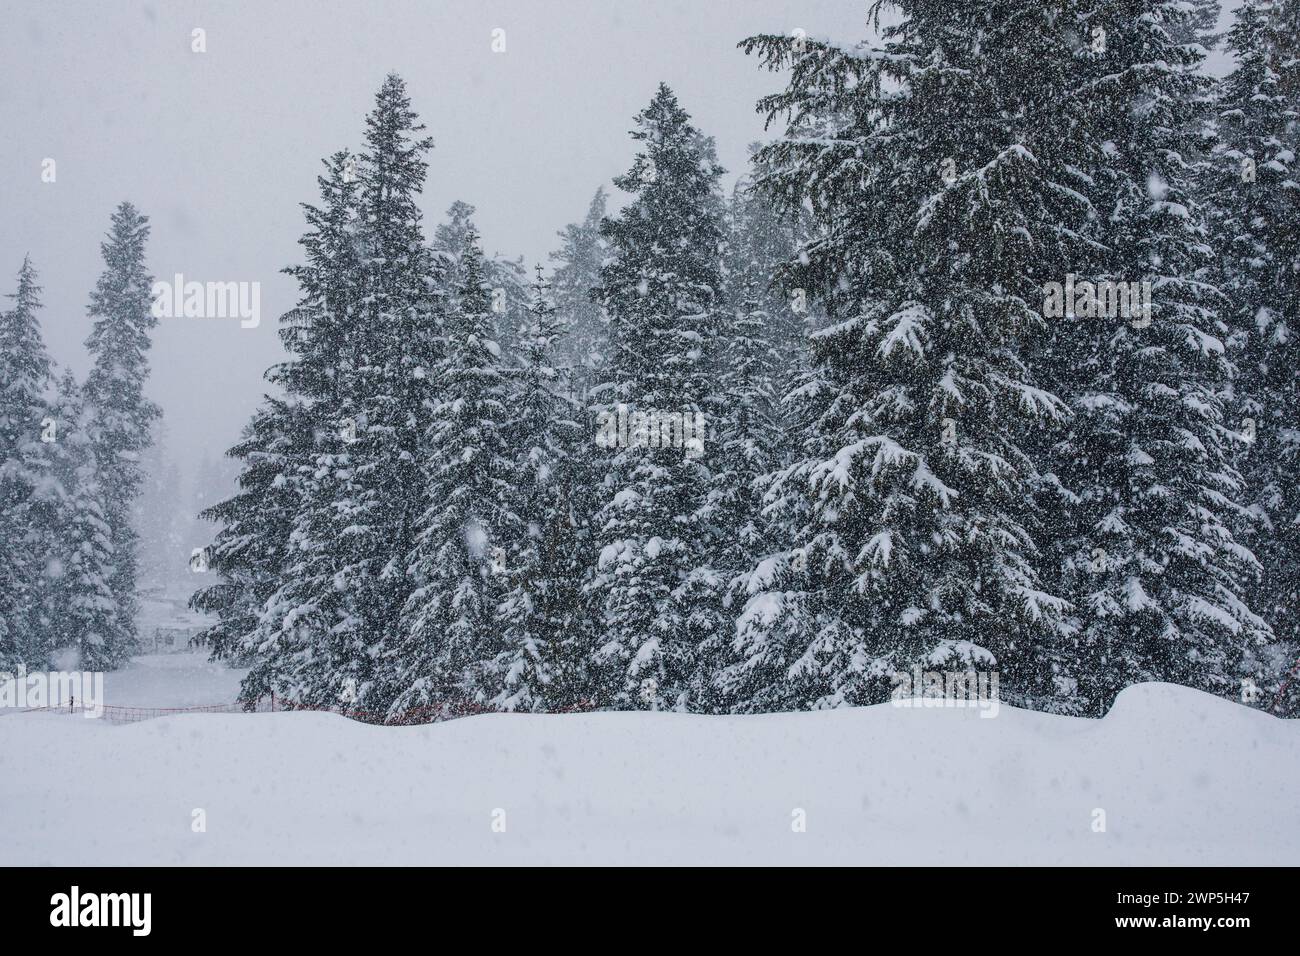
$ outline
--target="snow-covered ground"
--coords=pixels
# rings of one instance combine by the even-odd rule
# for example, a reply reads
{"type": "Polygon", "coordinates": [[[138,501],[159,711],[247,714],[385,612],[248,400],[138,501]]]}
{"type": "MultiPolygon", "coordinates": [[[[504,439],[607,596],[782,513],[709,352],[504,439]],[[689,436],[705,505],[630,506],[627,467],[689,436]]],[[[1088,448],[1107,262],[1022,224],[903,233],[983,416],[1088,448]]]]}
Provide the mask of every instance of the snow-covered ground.
{"type": "MultiPolygon", "coordinates": [[[[6,822],[4,857],[9,864],[677,863],[1044,864],[1293,864],[1300,861],[1300,722],[1287,722],[1184,688],[1153,684],[1130,688],[1103,721],[1052,717],[1003,706],[994,720],[965,709],[900,709],[889,705],[824,713],[715,718],[643,713],[474,717],[426,727],[381,728],[319,713],[181,715],[122,726],[60,714],[13,714],[0,721],[0,818],[6,822]],[[191,826],[198,809],[205,811],[206,833],[191,826]],[[1095,832],[1096,810],[1105,811],[1105,832],[1095,832]]],[[[240,674],[207,664],[196,654],[148,656],[106,682],[108,703],[176,707],[232,700],[240,674]]]]}
{"type": "Polygon", "coordinates": [[[104,675],[104,704],[132,707],[180,708],[236,701],[240,682],[247,670],[230,668],[208,661],[205,651],[189,651],[177,653],[138,655],[129,667],[104,675]]]}

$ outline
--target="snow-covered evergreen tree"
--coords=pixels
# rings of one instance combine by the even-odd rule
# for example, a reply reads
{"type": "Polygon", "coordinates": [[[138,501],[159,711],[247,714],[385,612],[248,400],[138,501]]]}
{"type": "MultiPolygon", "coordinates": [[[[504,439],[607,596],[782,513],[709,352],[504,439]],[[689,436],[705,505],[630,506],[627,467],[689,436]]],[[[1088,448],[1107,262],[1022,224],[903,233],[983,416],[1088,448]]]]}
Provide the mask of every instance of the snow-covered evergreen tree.
{"type": "Polygon", "coordinates": [[[1188,0],[1189,9],[1186,15],[1169,24],[1168,33],[1175,42],[1183,44],[1194,44],[1201,47],[1201,56],[1217,46],[1223,36],[1217,31],[1221,8],[1220,0],[1188,0]]]}
{"type": "Polygon", "coordinates": [[[242,463],[237,494],[202,511],[199,516],[220,526],[204,555],[208,573],[219,579],[196,591],[189,604],[195,609],[215,615],[217,621],[200,635],[200,642],[209,648],[214,659],[254,665],[241,696],[251,701],[271,691],[270,674],[284,662],[268,660],[258,647],[257,632],[262,609],[278,588],[288,567],[287,555],[299,505],[299,471],[315,451],[314,430],[305,404],[268,397],[228,455],[242,463]]]}
{"type": "Polygon", "coordinates": [[[100,479],[87,416],[73,372],[64,371],[50,417],[56,423],[55,440],[48,443],[49,476],[38,496],[45,518],[38,523],[50,533],[45,588],[52,647],[75,651],[77,668],[93,671],[113,670],[127,663],[131,646],[129,627],[110,585],[116,558],[112,542],[112,529],[107,519],[106,495],[100,479]]]}
{"type": "Polygon", "coordinates": [[[82,390],[90,419],[90,435],[95,451],[98,480],[105,497],[105,517],[109,526],[114,568],[109,584],[118,606],[125,648],[104,651],[108,659],[121,661],[127,657],[135,642],[137,556],[137,534],[133,521],[134,504],[143,480],[139,457],[151,442],[151,428],[162,412],[143,394],[149,372],[150,332],[158,322],[151,310],[152,278],[145,265],[145,248],[150,232],[147,219],[130,202],[122,202],[112,214],[110,233],[100,246],[105,266],[92,295],[88,312],[94,323],[86,344],[93,363],[82,390]]]}
{"type": "Polygon", "coordinates": [[[1296,158],[1300,148],[1300,4],[1247,1],[1238,9],[1225,46],[1235,59],[1235,69],[1221,82],[1218,92],[1217,149],[1206,184],[1213,208],[1219,284],[1227,298],[1226,318],[1234,334],[1234,358],[1241,373],[1234,386],[1231,428],[1239,432],[1238,464],[1244,475],[1247,499],[1257,523],[1249,540],[1263,571],[1250,591],[1251,605],[1265,617],[1281,642],[1279,660],[1246,663],[1263,682],[1269,703],[1300,649],[1300,468],[1300,298],[1300,170],[1296,158]]]}
{"type": "MultiPolygon", "coordinates": [[[[724,257],[724,299],[718,384],[722,400],[714,437],[720,454],[713,472],[713,522],[718,531],[710,560],[733,580],[743,604],[750,571],[778,545],[779,530],[763,515],[761,479],[790,462],[792,447],[797,438],[779,402],[806,367],[806,299],[796,292],[788,297],[778,283],[779,270],[794,258],[796,235],[793,215],[782,216],[747,178],[738,183],[728,205],[726,251],[724,257]]],[[[743,683],[732,688],[732,676],[744,670],[731,664],[718,676],[721,689],[735,693],[732,706],[748,703],[743,683]]],[[[712,641],[707,655],[722,660],[729,658],[734,629],[725,627],[712,641]]]]}
{"type": "Polygon", "coordinates": [[[167,593],[191,584],[187,563],[191,555],[188,532],[196,523],[195,514],[182,494],[180,470],[171,454],[166,419],[155,422],[152,444],[141,457],[141,466],[145,479],[135,507],[135,524],[140,537],[139,583],[141,591],[167,593]]]}
{"type": "Polygon", "coordinates": [[[434,370],[428,430],[420,456],[424,484],[418,537],[406,564],[414,589],[405,603],[401,619],[382,645],[379,683],[393,717],[413,708],[456,706],[468,699],[484,702],[489,697],[481,682],[485,658],[499,646],[498,608],[505,594],[510,543],[518,536],[518,519],[512,507],[513,468],[507,427],[512,414],[507,371],[495,333],[486,269],[475,230],[469,229],[457,267],[455,292],[444,320],[443,357],[434,370]]]}
{"type": "Polygon", "coordinates": [[[322,208],[308,211],[307,262],[293,270],[303,296],[287,324],[286,343],[298,357],[275,376],[305,396],[316,442],[312,463],[297,474],[299,504],[284,578],[262,614],[257,645],[268,664],[251,672],[245,695],[264,685],[291,699],[314,704],[354,703],[376,709],[388,703],[375,697],[374,672],[382,641],[394,634],[410,591],[405,560],[415,540],[421,506],[421,464],[430,374],[438,359],[437,309],[442,286],[434,258],[424,241],[418,200],[427,170],[424,154],[431,148],[399,76],[389,75],[366,121],[366,145],[358,160],[336,153],[321,184],[322,208]]]}
{"type": "Polygon", "coordinates": [[[597,605],[604,640],[593,662],[602,705],[687,709],[711,708],[712,676],[699,648],[726,626],[721,613],[722,574],[707,563],[714,534],[707,521],[710,504],[710,468],[717,454],[705,429],[716,409],[716,342],[721,304],[720,246],[722,241],[720,175],[711,140],[699,133],[667,85],[661,84],[650,105],[636,117],[632,135],[639,149],[631,168],[614,183],[633,198],[619,216],[601,225],[610,250],[597,296],[610,318],[611,356],[591,394],[601,441],[608,449],[596,526],[600,557],[587,590],[597,605]]]}
{"type": "MultiPolygon", "coordinates": [[[[238,495],[204,512],[223,524],[208,557],[221,579],[194,599],[220,619],[208,635],[218,656],[250,662],[245,698],[273,691],[310,705],[352,704],[398,717],[412,707],[448,711],[466,703],[533,711],[575,705],[747,711],[854,704],[885,699],[898,671],[996,669],[1009,701],[1061,712],[1101,713],[1125,684],[1165,679],[1232,696],[1246,676],[1276,684],[1281,661],[1265,618],[1295,630],[1286,597],[1300,588],[1296,557],[1294,333],[1297,45],[1279,24],[1297,7],[1248,4],[1229,42],[1239,68],[1222,86],[1214,156],[1203,51],[1214,42],[1216,0],[1078,0],[1038,8],[1013,0],[900,0],[879,41],[850,48],[802,36],[757,36],[741,44],[790,80],[759,108],[789,131],[755,158],[755,178],[724,204],[714,150],[665,85],[635,121],[636,160],[616,183],[632,200],[612,219],[598,190],[584,221],[563,231],[551,282],[526,287],[519,262],[484,254],[469,204],[456,202],[426,244],[418,204],[429,146],[398,77],[387,78],[368,119],[364,152],[331,156],[295,274],[303,296],[281,331],[291,358],[268,376],[287,396],[266,401],[232,454],[245,463],[238,495]],[[1151,315],[1111,310],[1106,284],[1151,287],[1151,315]]],[[[23,576],[0,554],[0,584],[23,576]]]]}
{"type": "Polygon", "coordinates": [[[323,161],[325,173],[317,178],[320,205],[303,205],[309,229],[300,240],[305,261],[285,270],[297,280],[301,294],[296,306],[281,318],[280,337],[290,358],[267,371],[268,381],[284,390],[285,398],[267,398],[229,454],[243,463],[237,495],[206,510],[203,516],[222,525],[206,554],[209,571],[220,578],[193,595],[191,606],[216,614],[219,621],[202,635],[214,657],[251,664],[240,695],[248,703],[272,691],[305,703],[334,704],[343,686],[332,672],[341,645],[355,651],[355,638],[345,631],[361,619],[351,608],[353,596],[332,587],[333,574],[343,572],[355,546],[374,542],[348,540],[350,494],[353,490],[351,450],[366,427],[356,401],[364,375],[372,371],[372,341],[360,334],[365,283],[362,265],[366,251],[359,206],[359,160],[344,149],[323,161]]]}
{"type": "Polygon", "coordinates": [[[505,594],[499,606],[500,650],[485,662],[480,678],[486,696],[498,708],[510,710],[551,710],[577,706],[588,697],[588,665],[595,638],[592,617],[581,587],[591,562],[588,514],[590,480],[584,460],[591,441],[583,415],[570,397],[564,374],[554,367],[557,345],[566,335],[565,318],[557,311],[539,265],[533,286],[529,321],[520,334],[519,366],[511,375],[511,420],[507,434],[515,465],[509,483],[517,528],[515,540],[506,547],[505,594]]]}
{"type": "Polygon", "coordinates": [[[1080,707],[1099,714],[1122,687],[1140,680],[1165,680],[1236,696],[1245,658],[1269,638],[1266,625],[1244,602],[1244,584],[1258,564],[1238,538],[1244,522],[1241,478],[1233,466],[1234,423],[1226,416],[1225,399],[1234,372],[1225,350],[1231,327],[1220,317],[1227,302],[1213,285],[1204,213],[1195,191],[1193,153],[1186,131],[1197,127],[1209,80],[1198,70],[1201,49],[1174,41],[1170,31],[1188,24],[1189,7],[1179,2],[1094,0],[1086,6],[1093,42],[1078,45],[1072,86],[1064,100],[1088,135],[1070,157],[1087,178],[1078,188],[1096,211],[1087,228],[1095,244],[1071,269],[1095,282],[1150,284],[1151,312],[1128,316],[1084,305],[1076,319],[1059,322],[1055,386],[1068,395],[1075,417],[1056,449],[1056,469],[1072,500],[1073,523],[1058,536],[1055,550],[1076,604],[1078,628],[1074,670],[1080,707]]]}
{"type": "Polygon", "coordinates": [[[476,211],[474,206],[462,200],[456,200],[447,209],[444,220],[437,224],[430,242],[430,247],[439,255],[445,257],[449,264],[449,271],[454,273],[470,246],[470,237],[478,231],[472,219],[476,211]]]}
{"type": "Polygon", "coordinates": [[[788,523],[788,544],[759,563],[746,586],[750,597],[738,625],[739,664],[730,680],[746,687],[755,708],[844,705],[886,698],[893,673],[920,665],[947,670],[998,668],[1004,694],[1023,700],[1053,689],[1037,655],[1067,632],[1066,601],[1043,586],[1038,571],[1042,534],[1025,499],[1041,476],[1025,445],[1029,434],[1066,418],[1064,402],[1042,386],[1021,356],[1044,331],[1040,288],[1078,243],[1067,224],[1083,213],[1074,173],[1058,158],[1070,124],[1053,127],[1051,110],[1071,78],[1059,70],[1066,48],[1053,9],[1027,10],[1020,3],[902,3],[899,24],[883,28],[883,43],[847,49],[801,37],[755,37],[741,44],[773,68],[792,67],[789,87],[759,104],[772,118],[789,113],[791,130],[760,157],[771,169],[763,184],[787,209],[809,204],[816,226],[789,281],[825,301],[829,323],[813,335],[814,370],[790,397],[791,414],[808,428],[800,459],[767,482],[767,509],[788,523]]]}
{"type": "Polygon", "coordinates": [[[37,525],[33,497],[46,478],[47,452],[41,439],[49,418],[46,397],[51,375],[51,363],[41,334],[38,313],[41,306],[37,270],[26,257],[18,274],[16,291],[9,295],[13,307],[0,312],[0,672],[14,673],[20,664],[33,668],[45,666],[53,649],[44,608],[44,579],[52,556],[47,552],[52,543],[37,525]]]}

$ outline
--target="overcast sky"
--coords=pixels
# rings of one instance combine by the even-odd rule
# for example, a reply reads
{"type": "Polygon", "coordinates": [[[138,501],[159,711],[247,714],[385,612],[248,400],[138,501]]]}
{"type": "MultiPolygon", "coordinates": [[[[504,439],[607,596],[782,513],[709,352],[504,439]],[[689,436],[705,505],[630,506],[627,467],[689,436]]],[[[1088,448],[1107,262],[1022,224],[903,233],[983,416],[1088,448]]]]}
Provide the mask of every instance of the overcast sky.
{"type": "Polygon", "coordinates": [[[9,293],[24,253],[31,252],[45,288],[45,337],[56,360],[84,374],[88,295],[101,268],[98,247],[115,204],[128,198],[153,220],[148,264],[157,278],[261,282],[261,326],[245,330],[236,319],[163,319],[154,337],[150,394],[164,407],[171,449],[183,473],[192,474],[203,455],[219,456],[236,438],[264,389],[262,373],[280,354],[275,318],[293,305],[296,287],[277,270],[298,261],[303,222],[298,203],[313,200],[320,157],[360,144],[364,117],[386,72],[399,72],[435,143],[423,205],[428,233],[456,198],[474,204],[487,250],[543,262],[562,226],[581,217],[595,189],[626,169],[634,151],[626,132],[661,80],[668,82],[700,128],[716,138],[722,164],[734,175],[743,169],[747,143],[766,137],[753,102],[782,83],[735,47],[747,34],[805,29],[810,35],[856,41],[865,35],[866,0],[636,0],[425,0],[157,2],[6,0],[0,40],[0,292],[9,293]],[[195,27],[206,31],[206,53],[190,51],[195,27]],[[57,161],[55,183],[40,179],[46,157],[57,161]],[[491,50],[494,29],[505,30],[505,53],[491,50]]]}

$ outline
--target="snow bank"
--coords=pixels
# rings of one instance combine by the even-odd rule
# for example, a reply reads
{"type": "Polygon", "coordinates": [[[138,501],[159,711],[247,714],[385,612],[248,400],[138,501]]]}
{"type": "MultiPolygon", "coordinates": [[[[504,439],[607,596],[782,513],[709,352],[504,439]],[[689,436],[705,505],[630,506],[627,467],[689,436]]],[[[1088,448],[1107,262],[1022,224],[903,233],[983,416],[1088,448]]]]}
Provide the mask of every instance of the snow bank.
{"type": "Polygon", "coordinates": [[[12,864],[445,864],[640,863],[1031,864],[1279,864],[1300,862],[1300,722],[1287,722],[1184,688],[1152,683],[1129,689],[1101,722],[1048,716],[1002,706],[996,719],[980,719],[978,710],[876,707],[822,713],[716,718],[644,713],[474,717],[427,727],[375,728],[326,714],[186,715],[121,726],[44,713],[0,718],[0,816],[6,823],[5,860],[12,864]],[[206,811],[206,833],[190,828],[194,809],[206,811]],[[1105,832],[1094,832],[1095,809],[1105,810],[1105,832]],[[807,832],[794,830],[801,809],[807,832]]]}

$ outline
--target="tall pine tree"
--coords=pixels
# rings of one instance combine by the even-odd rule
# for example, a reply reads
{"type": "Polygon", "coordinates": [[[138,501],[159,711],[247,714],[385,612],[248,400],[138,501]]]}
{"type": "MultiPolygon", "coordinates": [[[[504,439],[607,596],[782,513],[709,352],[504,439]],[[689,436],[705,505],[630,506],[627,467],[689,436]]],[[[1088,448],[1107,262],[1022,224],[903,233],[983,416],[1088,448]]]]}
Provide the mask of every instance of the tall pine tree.
{"type": "Polygon", "coordinates": [[[1204,210],[1196,193],[1195,157],[1185,131],[1196,128],[1207,104],[1208,80],[1197,68],[1204,54],[1198,46],[1178,43],[1170,34],[1188,26],[1189,6],[1177,2],[1096,0],[1085,5],[1093,42],[1077,45],[1072,87],[1064,100],[1088,136],[1073,157],[1088,178],[1080,188],[1098,214],[1088,222],[1093,245],[1071,270],[1096,282],[1151,284],[1151,314],[1128,317],[1083,306],[1077,319],[1061,323],[1055,373],[1076,414],[1056,449],[1056,470],[1074,498],[1072,527],[1058,538],[1060,560],[1078,612],[1078,645],[1075,650],[1079,703],[1091,713],[1101,713],[1119,689],[1138,680],[1166,680],[1236,697],[1245,658],[1269,639],[1266,625],[1245,603],[1245,583],[1259,565],[1238,538],[1245,522],[1241,476],[1233,466],[1236,423],[1229,420],[1224,401],[1235,373],[1225,345],[1232,329],[1221,317],[1227,302],[1213,284],[1204,210]]]}
{"type": "Polygon", "coordinates": [[[469,229],[458,265],[455,292],[444,320],[443,356],[434,373],[428,429],[420,459],[424,484],[418,536],[405,565],[414,589],[405,603],[400,622],[383,646],[381,684],[393,717],[413,708],[447,708],[467,701],[486,702],[482,671],[489,651],[496,644],[498,609],[506,589],[508,545],[518,535],[518,519],[510,504],[514,476],[506,426],[511,415],[508,375],[495,333],[485,265],[475,230],[469,229]]]}
{"type": "Polygon", "coordinates": [[[428,167],[423,157],[431,147],[399,76],[389,75],[366,121],[366,145],[357,162],[337,153],[322,184],[323,208],[309,212],[308,259],[295,273],[304,297],[291,319],[290,346],[306,354],[283,371],[288,386],[305,394],[315,445],[310,464],[298,472],[298,506],[286,573],[260,620],[258,645],[268,662],[249,693],[264,685],[292,699],[314,704],[357,703],[378,710],[388,702],[376,696],[375,672],[382,642],[393,634],[410,591],[405,560],[416,538],[421,504],[421,464],[430,375],[438,360],[438,318],[441,280],[434,256],[425,244],[418,202],[428,167]]]}
{"type": "Polygon", "coordinates": [[[793,68],[788,89],[759,103],[770,118],[791,117],[787,136],[762,153],[765,188],[789,210],[808,204],[816,223],[787,280],[825,301],[829,320],[813,337],[814,370],[789,398],[793,414],[807,429],[799,460],[769,477],[766,508],[789,525],[787,546],[756,565],[739,623],[738,662],[731,675],[761,707],[853,705],[885,699],[894,674],[919,665],[947,670],[998,668],[1004,693],[1022,702],[1054,690],[1038,655],[1067,632],[1066,600],[1043,585],[1039,569],[1043,533],[1025,499],[1041,478],[1026,444],[1029,434],[1066,418],[1065,402],[1044,387],[1022,356],[1045,331],[1039,288],[1060,271],[1079,241],[1065,225],[1082,213],[1076,174],[1059,158],[1063,126],[1052,126],[1054,104],[1070,80],[1060,72],[1063,45],[1054,10],[1027,10],[1020,4],[902,2],[900,23],[883,29],[883,43],[848,49],[799,37],[755,37],[741,44],[772,68],[793,68]]]}
{"type": "Polygon", "coordinates": [[[108,583],[118,606],[122,628],[120,634],[127,646],[104,652],[109,659],[120,661],[128,656],[136,640],[137,533],[132,520],[135,500],[143,480],[139,457],[151,442],[151,428],[162,412],[143,392],[149,372],[147,354],[151,346],[149,333],[158,322],[151,310],[152,278],[145,265],[145,248],[150,232],[147,219],[128,202],[122,202],[112,214],[110,231],[101,248],[105,267],[92,294],[88,312],[94,323],[86,344],[93,363],[83,388],[98,478],[105,497],[105,517],[109,527],[114,570],[108,583]]]}
{"type": "Polygon", "coordinates": [[[600,552],[588,592],[597,604],[603,638],[593,663],[604,706],[697,709],[712,707],[712,676],[700,648],[725,626],[719,606],[724,576],[708,562],[715,536],[709,524],[711,469],[718,457],[706,433],[691,440],[662,427],[661,414],[706,424],[715,411],[716,352],[721,295],[720,247],[723,240],[718,166],[711,140],[699,133],[668,86],[661,84],[650,105],[637,116],[631,135],[639,149],[631,168],[614,182],[633,198],[616,219],[606,219],[601,228],[611,250],[596,295],[610,318],[611,356],[591,396],[609,449],[601,465],[607,467],[596,524],[600,552]],[[611,427],[626,415],[629,426],[611,427]]]}
{"type": "Polygon", "coordinates": [[[563,373],[554,367],[557,345],[566,335],[565,320],[550,299],[551,286],[543,280],[540,265],[533,286],[529,320],[520,334],[519,365],[511,372],[511,422],[507,434],[514,466],[510,481],[511,509],[516,517],[516,539],[507,546],[505,577],[507,590],[499,606],[500,649],[487,660],[482,672],[485,693],[495,706],[510,710],[546,710],[575,707],[590,695],[588,665],[595,636],[591,614],[581,587],[590,562],[589,491],[591,482],[584,456],[591,438],[563,373]]]}
{"type": "Polygon", "coordinates": [[[1281,660],[1246,661],[1246,669],[1263,678],[1269,704],[1300,648],[1300,482],[1300,385],[1296,373],[1300,352],[1300,183],[1296,157],[1300,149],[1300,44],[1300,4],[1247,1],[1238,10],[1226,44],[1236,67],[1219,85],[1217,108],[1217,149],[1206,184],[1212,207],[1219,282],[1227,300],[1226,316],[1234,335],[1235,356],[1240,372],[1234,391],[1239,460],[1255,525],[1249,541],[1260,561],[1261,574],[1250,590],[1251,605],[1264,616],[1281,642],[1281,660]]]}
{"type": "Polygon", "coordinates": [[[65,371],[50,415],[55,424],[54,441],[48,443],[49,474],[40,497],[46,515],[41,524],[49,530],[46,595],[53,647],[74,651],[78,668],[93,671],[113,670],[126,663],[131,645],[129,625],[110,586],[116,561],[107,514],[107,495],[99,474],[87,418],[78,386],[71,371],[65,371]]]}
{"type": "Polygon", "coordinates": [[[267,398],[228,455],[242,462],[237,494],[204,510],[199,516],[220,526],[206,550],[206,568],[220,579],[201,588],[191,597],[190,606],[217,618],[199,637],[215,659],[252,666],[240,696],[250,701],[269,693],[273,685],[270,674],[283,663],[259,646],[258,628],[264,606],[275,593],[289,569],[288,555],[301,493],[300,471],[315,452],[314,430],[306,407],[298,400],[267,398]]]}
{"type": "Polygon", "coordinates": [[[35,668],[47,665],[53,647],[47,629],[43,582],[48,571],[50,539],[38,526],[34,496],[46,476],[46,451],[41,440],[47,417],[46,392],[50,384],[51,364],[41,333],[38,316],[41,305],[37,271],[26,257],[18,274],[16,291],[8,296],[13,302],[12,308],[0,312],[0,671],[12,673],[21,665],[35,668]]]}
{"type": "MultiPolygon", "coordinates": [[[[752,569],[780,545],[780,523],[764,515],[762,479],[790,462],[790,449],[799,438],[780,401],[806,369],[806,296],[797,290],[788,296],[779,283],[779,271],[795,257],[796,232],[793,215],[782,215],[748,178],[737,184],[728,205],[726,251],[724,257],[724,307],[718,379],[722,400],[715,434],[720,456],[713,474],[715,523],[719,530],[713,552],[714,563],[726,573],[731,583],[727,606],[737,608],[747,599],[752,569]]],[[[730,659],[733,628],[725,628],[715,636],[707,656],[723,662],[716,680],[733,707],[751,704],[745,666],[730,659]]]]}

